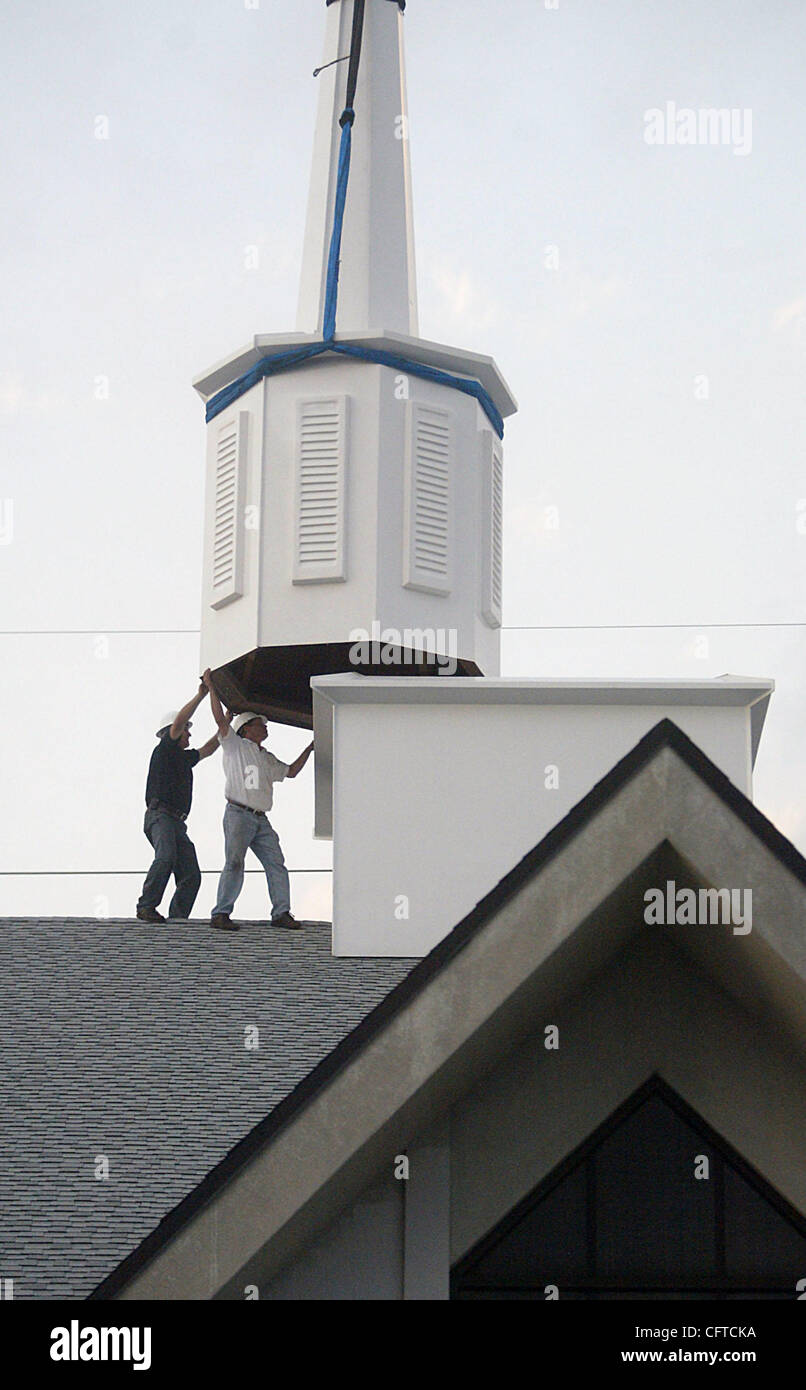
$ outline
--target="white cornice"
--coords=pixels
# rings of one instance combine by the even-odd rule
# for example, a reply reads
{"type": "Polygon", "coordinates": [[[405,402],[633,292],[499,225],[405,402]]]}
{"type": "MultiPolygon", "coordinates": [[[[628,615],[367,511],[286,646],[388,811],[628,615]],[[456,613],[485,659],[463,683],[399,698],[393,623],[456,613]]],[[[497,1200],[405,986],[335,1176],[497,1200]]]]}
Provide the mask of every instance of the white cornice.
{"type": "MultiPolygon", "coordinates": [[[[517,411],[517,402],[495,361],[488,356],[386,330],[373,330],[360,332],[339,332],[335,338],[335,343],[353,343],[377,351],[382,351],[434,368],[480,382],[492,399],[503,417],[507,418],[517,411]]],[[[320,335],[291,332],[283,334],[258,334],[247,344],[201,373],[193,381],[194,388],[205,402],[255,367],[265,357],[321,342],[320,335]]],[[[313,371],[324,360],[333,360],[324,354],[294,369],[313,371]]]]}

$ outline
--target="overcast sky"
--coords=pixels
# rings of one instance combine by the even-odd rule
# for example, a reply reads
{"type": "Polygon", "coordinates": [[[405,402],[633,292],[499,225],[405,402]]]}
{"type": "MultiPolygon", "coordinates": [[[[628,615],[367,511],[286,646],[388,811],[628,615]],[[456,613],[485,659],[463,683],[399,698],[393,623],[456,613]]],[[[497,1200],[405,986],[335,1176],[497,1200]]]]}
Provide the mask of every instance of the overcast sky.
{"type": "MultiPolygon", "coordinates": [[[[806,8],[786,0],[624,0],[616,5],[593,0],[409,0],[405,19],[422,336],[494,355],[522,406],[506,434],[505,625],[503,644],[503,674],[561,676],[767,676],[777,681],[757,766],[756,803],[805,851],[804,758],[806,507],[806,269],[803,68],[806,8]],[[645,112],[723,107],[735,112],[735,138],[720,144],[647,144],[645,112]]],[[[129,5],[119,0],[3,1],[2,127],[0,559],[3,783],[0,868],[38,875],[0,878],[0,914],[130,914],[149,855],[141,830],[144,775],[158,718],[196,690],[205,421],[190,379],[257,333],[294,329],[325,0],[175,0],[129,5]],[[132,877],[40,877],[43,870],[133,870],[132,877]],[[248,246],[259,247],[259,266],[246,269],[248,246]]],[[[291,868],[327,867],[330,847],[312,840],[312,768],[277,794],[277,823],[291,868]]],[[[192,828],[203,869],[221,867],[221,768],[212,760],[198,769],[192,828]]],[[[328,916],[328,878],[294,878],[298,914],[328,916]]],[[[305,744],[300,731],[273,728],[270,747],[289,758],[305,744]]],[[[238,914],[265,915],[265,885],[253,875],[238,914]]],[[[197,910],[209,911],[216,886],[207,876],[197,910]]],[[[203,737],[213,730],[206,708],[196,724],[203,737]]]]}

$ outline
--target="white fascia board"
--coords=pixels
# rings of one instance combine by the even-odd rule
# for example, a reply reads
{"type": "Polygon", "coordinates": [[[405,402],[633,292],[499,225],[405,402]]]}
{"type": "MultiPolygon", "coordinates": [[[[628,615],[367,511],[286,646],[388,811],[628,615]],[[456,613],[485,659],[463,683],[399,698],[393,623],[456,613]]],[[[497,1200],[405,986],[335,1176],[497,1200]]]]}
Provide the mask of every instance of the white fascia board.
{"type": "Polygon", "coordinates": [[[724,678],[692,680],[660,680],[634,679],[619,681],[606,680],[497,678],[491,677],[365,677],[353,672],[338,675],[314,677],[311,683],[314,690],[334,703],[435,704],[605,704],[712,705],[752,707],[763,702],[765,707],[775,687],[774,681],[764,678],[724,678]]]}
{"type": "MultiPolygon", "coordinates": [[[[489,357],[393,332],[364,330],[355,333],[339,332],[334,341],[356,343],[368,348],[408,358],[412,361],[479,382],[487,391],[504,419],[518,410],[517,402],[493,359],[489,357]]],[[[254,367],[266,355],[322,342],[320,335],[294,332],[283,334],[258,334],[246,345],[198,375],[193,382],[193,387],[205,401],[254,367]]]]}

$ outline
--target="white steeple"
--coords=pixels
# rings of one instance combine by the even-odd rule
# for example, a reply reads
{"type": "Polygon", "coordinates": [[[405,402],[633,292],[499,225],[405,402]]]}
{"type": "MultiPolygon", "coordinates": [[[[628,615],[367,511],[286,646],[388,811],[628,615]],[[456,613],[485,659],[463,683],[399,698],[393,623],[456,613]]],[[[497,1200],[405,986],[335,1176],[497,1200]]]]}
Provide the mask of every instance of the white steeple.
{"type": "Polygon", "coordinates": [[[312,724],[311,676],[355,670],[407,676],[445,657],[464,675],[497,675],[500,656],[502,545],[503,421],[517,406],[494,361],[477,353],[423,340],[418,336],[403,39],[403,0],[329,0],[319,107],[296,333],[262,334],[195,380],[209,420],[201,667],[211,666],[229,706],[308,726],[312,724]],[[360,636],[383,631],[384,654],[377,659],[360,636]]]}
{"type": "MultiPolygon", "coordinates": [[[[366,0],[352,139],[352,160],[342,242],[337,325],[338,331],[385,330],[417,337],[418,323],[403,34],[404,17],[398,0],[366,0]]],[[[355,0],[329,0],[323,66],[318,78],[320,89],[301,277],[297,329],[306,333],[322,332],[327,261],[333,221],[340,142],[339,118],[345,107],[349,62],[336,60],[349,56],[355,0]]]]}

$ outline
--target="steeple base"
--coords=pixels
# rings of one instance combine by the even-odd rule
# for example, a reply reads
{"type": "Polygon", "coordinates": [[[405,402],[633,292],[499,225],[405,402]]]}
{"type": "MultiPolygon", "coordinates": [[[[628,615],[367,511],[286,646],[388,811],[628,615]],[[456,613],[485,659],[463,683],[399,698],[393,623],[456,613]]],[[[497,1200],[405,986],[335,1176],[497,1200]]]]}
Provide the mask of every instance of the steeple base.
{"type": "Polygon", "coordinates": [[[479,676],[483,674],[475,661],[397,647],[393,650],[381,643],[333,643],[261,647],[215,670],[213,674],[217,690],[227,707],[236,711],[250,710],[264,715],[271,721],[307,729],[313,729],[311,677],[352,673],[367,677],[479,676]]]}

